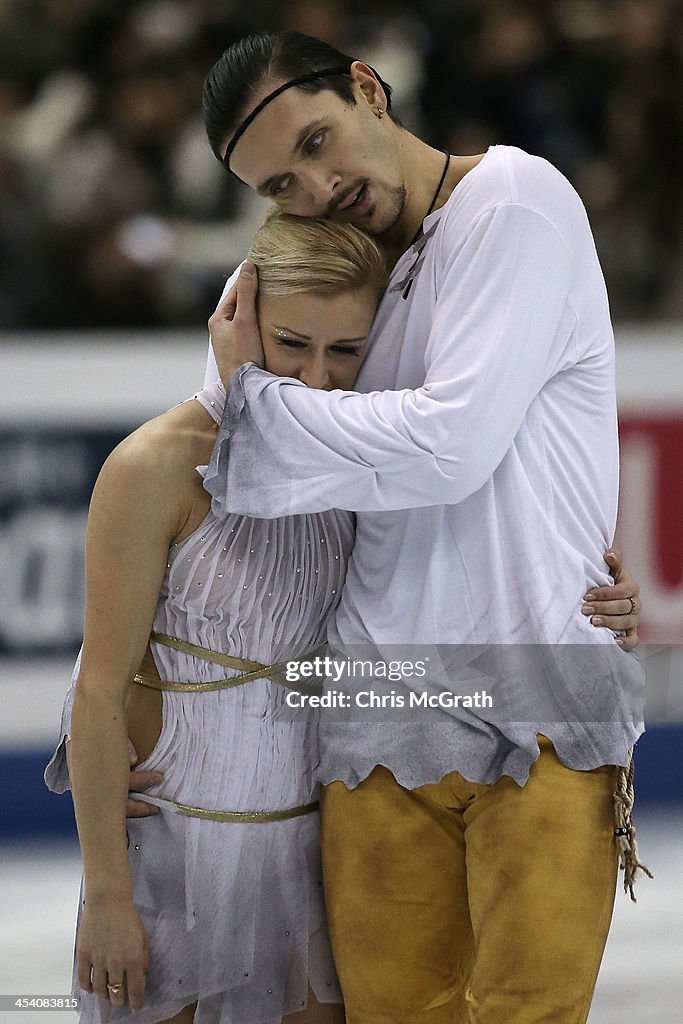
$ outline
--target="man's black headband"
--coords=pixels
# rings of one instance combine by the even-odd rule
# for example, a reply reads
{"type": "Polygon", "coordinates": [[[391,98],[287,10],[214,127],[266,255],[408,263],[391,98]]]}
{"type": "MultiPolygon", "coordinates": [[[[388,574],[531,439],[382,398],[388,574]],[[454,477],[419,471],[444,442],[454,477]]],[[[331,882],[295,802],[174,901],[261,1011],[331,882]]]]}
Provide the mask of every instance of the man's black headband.
{"type": "Polygon", "coordinates": [[[237,128],[230,141],[221,162],[226,169],[230,172],[230,158],[235,147],[242,135],[259,113],[273,100],[286,90],[292,87],[321,78],[342,74],[349,74],[350,66],[344,65],[326,68],[291,79],[278,87],[270,93],[249,113],[237,128]]]}

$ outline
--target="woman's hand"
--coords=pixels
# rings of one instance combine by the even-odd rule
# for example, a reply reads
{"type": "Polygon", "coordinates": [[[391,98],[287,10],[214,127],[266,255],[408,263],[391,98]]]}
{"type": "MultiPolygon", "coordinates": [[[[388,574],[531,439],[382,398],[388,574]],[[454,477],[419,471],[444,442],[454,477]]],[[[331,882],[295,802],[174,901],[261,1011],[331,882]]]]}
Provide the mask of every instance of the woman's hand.
{"type": "Polygon", "coordinates": [[[137,911],[132,902],[111,896],[94,900],[87,899],[79,927],[76,948],[76,959],[79,985],[84,991],[93,992],[102,998],[107,999],[116,1007],[123,1007],[127,1000],[133,1012],[141,1010],[144,1004],[145,977],[149,964],[148,939],[137,911]]]}
{"type": "Polygon", "coordinates": [[[639,585],[623,566],[622,553],[617,549],[610,549],[604,556],[614,580],[614,586],[592,587],[584,597],[584,603],[581,610],[584,615],[591,616],[591,621],[594,626],[617,631],[625,631],[625,635],[615,639],[624,650],[629,651],[636,647],[639,642],[637,629],[642,607],[639,595],[639,585]]]}
{"type": "Polygon", "coordinates": [[[265,360],[256,311],[256,297],[258,289],[258,276],[255,264],[244,262],[236,285],[220,302],[208,322],[211,342],[222,382],[226,389],[234,372],[245,363],[252,361],[263,368],[265,360]]]}

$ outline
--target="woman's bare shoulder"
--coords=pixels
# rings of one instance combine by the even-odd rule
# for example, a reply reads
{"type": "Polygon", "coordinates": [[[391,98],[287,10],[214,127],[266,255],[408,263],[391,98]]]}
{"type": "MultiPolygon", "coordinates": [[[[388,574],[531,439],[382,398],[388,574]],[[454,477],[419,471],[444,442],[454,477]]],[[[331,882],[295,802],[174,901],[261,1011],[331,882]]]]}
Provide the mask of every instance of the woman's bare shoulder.
{"type": "Polygon", "coordinates": [[[196,472],[197,465],[208,463],[215,438],[216,428],[210,416],[197,402],[187,402],[144,423],[119,443],[106,460],[99,475],[93,497],[93,505],[116,503],[121,507],[138,503],[141,508],[156,504],[163,507],[180,529],[189,516],[196,501],[201,482],[196,472]]]}
{"type": "Polygon", "coordinates": [[[169,474],[176,478],[194,470],[203,458],[206,462],[215,441],[216,428],[212,419],[198,403],[188,402],[169,410],[146,422],[121,441],[112,452],[106,463],[120,471],[139,471],[162,475],[165,479],[169,474]]]}

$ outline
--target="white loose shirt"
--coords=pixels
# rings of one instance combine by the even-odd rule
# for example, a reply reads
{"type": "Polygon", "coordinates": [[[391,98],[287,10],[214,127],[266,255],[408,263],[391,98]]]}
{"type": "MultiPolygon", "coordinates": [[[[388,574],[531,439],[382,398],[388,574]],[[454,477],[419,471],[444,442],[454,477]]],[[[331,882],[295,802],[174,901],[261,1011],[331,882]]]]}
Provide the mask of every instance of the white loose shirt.
{"type": "MultiPolygon", "coordinates": [[[[498,712],[441,709],[424,722],[408,717],[398,724],[382,712],[352,721],[323,720],[323,781],[339,778],[354,786],[379,762],[389,766],[403,785],[416,786],[457,769],[470,779],[488,783],[504,772],[523,783],[538,752],[536,732],[549,734],[565,764],[582,769],[625,761],[627,750],[642,730],[643,680],[636,659],[620,650],[609,632],[595,629],[579,611],[586,588],[610,582],[602,555],[613,539],[617,507],[618,459],[613,340],[606,290],[584,208],[572,187],[552,165],[512,147],[496,146],[459,182],[445,205],[425,219],[423,240],[400,257],[378,312],[354,392],[318,392],[247,363],[232,378],[226,413],[205,483],[215,509],[267,518],[339,507],[357,511],[357,535],[340,604],[328,636],[339,657],[363,656],[371,648],[388,659],[397,651],[462,665],[464,652],[496,651],[496,670],[475,671],[500,698],[498,712]]],[[[397,693],[417,685],[409,681],[393,685],[397,693]]],[[[206,379],[218,374],[211,357],[206,379]]]]}

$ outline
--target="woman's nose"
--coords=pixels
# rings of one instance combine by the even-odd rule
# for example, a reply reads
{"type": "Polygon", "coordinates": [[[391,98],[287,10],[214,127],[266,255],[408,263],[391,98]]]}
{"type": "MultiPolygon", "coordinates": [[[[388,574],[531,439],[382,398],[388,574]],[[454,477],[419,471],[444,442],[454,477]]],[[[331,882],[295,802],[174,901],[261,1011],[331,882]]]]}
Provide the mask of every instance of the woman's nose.
{"type": "Polygon", "coordinates": [[[329,374],[326,360],[322,359],[313,359],[304,363],[301,368],[299,374],[299,379],[309,387],[322,390],[328,387],[330,382],[329,374]]]}

